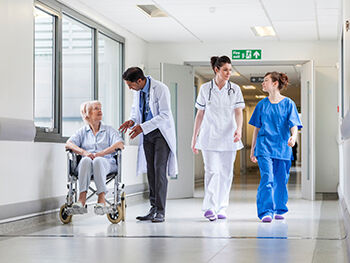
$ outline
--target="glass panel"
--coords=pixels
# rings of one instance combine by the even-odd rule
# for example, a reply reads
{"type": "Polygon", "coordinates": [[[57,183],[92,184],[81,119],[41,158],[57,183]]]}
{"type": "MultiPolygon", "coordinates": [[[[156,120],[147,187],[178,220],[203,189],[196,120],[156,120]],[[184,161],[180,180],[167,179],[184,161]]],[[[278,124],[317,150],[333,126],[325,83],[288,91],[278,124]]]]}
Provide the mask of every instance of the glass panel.
{"type": "Polygon", "coordinates": [[[36,126],[43,127],[54,128],[53,93],[54,95],[54,76],[53,72],[54,66],[54,45],[53,47],[54,39],[54,24],[55,18],[52,16],[36,8],[35,9],[35,61],[35,75],[34,120],[36,126]]]}
{"type": "Polygon", "coordinates": [[[81,103],[93,99],[93,73],[92,66],[93,62],[92,45],[92,40],[93,34],[92,29],[69,17],[63,15],[62,22],[62,39],[63,43],[62,48],[62,75],[63,97],[62,130],[62,136],[70,136],[78,129],[84,125],[84,124],[80,115],[80,107],[81,103]]]}
{"type": "Polygon", "coordinates": [[[122,63],[121,54],[121,44],[114,40],[100,33],[98,35],[98,78],[99,86],[98,95],[103,107],[103,120],[105,124],[111,125],[115,128],[118,129],[121,123],[121,114],[122,110],[121,97],[121,61],[122,63]]]}

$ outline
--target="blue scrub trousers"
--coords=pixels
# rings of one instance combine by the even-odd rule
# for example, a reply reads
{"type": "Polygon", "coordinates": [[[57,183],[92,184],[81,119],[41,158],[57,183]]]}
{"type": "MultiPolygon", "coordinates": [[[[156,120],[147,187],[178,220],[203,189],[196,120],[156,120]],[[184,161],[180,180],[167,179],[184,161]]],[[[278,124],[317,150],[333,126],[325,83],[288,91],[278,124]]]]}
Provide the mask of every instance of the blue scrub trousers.
{"type": "Polygon", "coordinates": [[[289,160],[274,159],[272,158],[259,156],[257,158],[261,176],[260,183],[257,194],[257,208],[258,216],[261,220],[265,216],[269,215],[272,217],[276,214],[282,215],[288,211],[287,205],[288,197],[288,192],[287,185],[289,177],[289,172],[291,165],[291,161],[289,160]]]}

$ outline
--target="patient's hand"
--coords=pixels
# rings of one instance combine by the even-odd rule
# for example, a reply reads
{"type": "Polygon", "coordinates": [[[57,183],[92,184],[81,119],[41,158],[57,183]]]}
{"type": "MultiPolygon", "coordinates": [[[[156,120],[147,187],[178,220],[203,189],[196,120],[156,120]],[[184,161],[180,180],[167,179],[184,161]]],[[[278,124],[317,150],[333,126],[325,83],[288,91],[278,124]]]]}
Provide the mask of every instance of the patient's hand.
{"type": "Polygon", "coordinates": [[[83,155],[82,153],[83,156],[91,158],[92,160],[96,157],[95,156],[94,154],[84,150],[83,155]]]}
{"type": "Polygon", "coordinates": [[[94,158],[99,157],[103,157],[105,155],[102,151],[94,154],[94,158]]]}

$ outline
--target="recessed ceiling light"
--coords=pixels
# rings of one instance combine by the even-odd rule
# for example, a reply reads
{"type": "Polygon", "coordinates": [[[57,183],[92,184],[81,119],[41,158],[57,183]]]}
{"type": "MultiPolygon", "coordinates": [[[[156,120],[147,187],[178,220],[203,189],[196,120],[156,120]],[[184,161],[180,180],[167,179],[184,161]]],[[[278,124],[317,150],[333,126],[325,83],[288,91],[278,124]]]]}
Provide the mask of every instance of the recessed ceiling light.
{"type": "Polygon", "coordinates": [[[254,90],[257,88],[255,86],[251,85],[244,85],[242,87],[245,89],[250,90],[254,90]]]}
{"type": "Polygon", "coordinates": [[[276,34],[274,30],[271,26],[255,26],[250,28],[252,29],[252,30],[256,36],[264,37],[269,36],[275,36],[276,34]]]}
{"type": "Polygon", "coordinates": [[[266,98],[266,95],[257,95],[255,96],[257,99],[261,99],[266,98]]]}
{"type": "Polygon", "coordinates": [[[158,8],[157,6],[153,5],[136,5],[139,9],[143,11],[144,13],[150,17],[154,18],[155,17],[168,17],[167,13],[164,11],[158,8]]]}

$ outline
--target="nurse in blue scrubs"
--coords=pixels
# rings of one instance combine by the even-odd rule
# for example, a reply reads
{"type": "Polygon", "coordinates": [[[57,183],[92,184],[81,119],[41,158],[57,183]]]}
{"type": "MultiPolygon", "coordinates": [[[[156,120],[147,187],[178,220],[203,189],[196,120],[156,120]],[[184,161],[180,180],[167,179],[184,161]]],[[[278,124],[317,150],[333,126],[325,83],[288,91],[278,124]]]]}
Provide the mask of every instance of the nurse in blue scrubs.
{"type": "Polygon", "coordinates": [[[262,222],[271,222],[273,218],[277,220],[284,220],[284,215],[288,210],[287,206],[288,196],[287,184],[289,177],[289,171],[291,164],[292,147],[294,146],[296,141],[298,128],[302,127],[295,103],[291,99],[280,94],[281,90],[287,87],[288,83],[288,78],[285,74],[276,72],[270,72],[265,75],[262,85],[263,91],[268,92],[269,96],[262,100],[258,103],[249,122],[254,128],[250,158],[254,163],[258,162],[261,177],[257,195],[257,208],[258,216],[262,222]]]}

